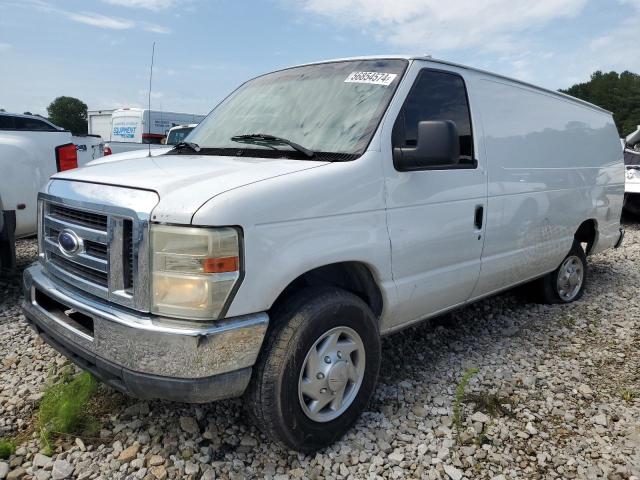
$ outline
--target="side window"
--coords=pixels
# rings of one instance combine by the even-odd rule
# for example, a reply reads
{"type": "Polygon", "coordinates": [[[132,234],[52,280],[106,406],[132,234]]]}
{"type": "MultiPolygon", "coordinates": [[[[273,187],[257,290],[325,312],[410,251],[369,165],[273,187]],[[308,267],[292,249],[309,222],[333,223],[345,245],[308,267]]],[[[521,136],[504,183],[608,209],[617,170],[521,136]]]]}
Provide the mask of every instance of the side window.
{"type": "Polygon", "coordinates": [[[439,120],[450,120],[456,123],[459,136],[460,146],[460,163],[473,163],[473,143],[470,113],[466,90],[463,79],[458,75],[450,73],[425,69],[420,72],[402,108],[394,125],[392,140],[394,147],[415,147],[417,143],[417,135],[418,123],[422,121],[439,120]]]}
{"type": "Polygon", "coordinates": [[[56,131],[53,127],[43,121],[35,119],[22,117],[15,117],[15,128],[20,130],[39,131],[56,131]]]}

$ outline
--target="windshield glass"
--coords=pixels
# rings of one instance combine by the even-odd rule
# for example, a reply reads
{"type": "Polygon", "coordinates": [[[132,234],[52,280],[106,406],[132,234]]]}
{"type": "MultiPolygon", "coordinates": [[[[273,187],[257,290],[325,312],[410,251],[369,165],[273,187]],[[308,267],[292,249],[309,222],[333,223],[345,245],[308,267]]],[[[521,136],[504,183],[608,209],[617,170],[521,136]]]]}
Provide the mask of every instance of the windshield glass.
{"type": "Polygon", "coordinates": [[[272,154],[274,149],[280,154],[299,154],[287,145],[280,143],[230,139],[241,135],[266,134],[286,139],[317,153],[358,156],[364,152],[403,74],[407,64],[405,60],[382,60],[378,59],[326,63],[292,68],[268,74],[249,81],[240,87],[212,111],[196,128],[189,137],[189,141],[198,145],[203,149],[251,149],[251,155],[272,154]]]}
{"type": "Polygon", "coordinates": [[[179,143],[184,141],[186,137],[195,127],[183,127],[185,128],[174,129],[169,132],[166,142],[167,145],[175,145],[179,143]]]}

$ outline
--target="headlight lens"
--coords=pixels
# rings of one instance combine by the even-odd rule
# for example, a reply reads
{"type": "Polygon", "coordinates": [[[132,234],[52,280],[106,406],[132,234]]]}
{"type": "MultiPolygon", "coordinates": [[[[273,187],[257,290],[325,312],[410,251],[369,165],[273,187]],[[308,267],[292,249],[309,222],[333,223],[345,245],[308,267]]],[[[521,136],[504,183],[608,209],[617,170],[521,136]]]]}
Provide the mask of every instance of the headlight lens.
{"type": "Polygon", "coordinates": [[[152,278],[152,313],[179,318],[202,320],[218,318],[240,277],[240,265],[239,238],[237,230],[233,228],[215,228],[211,229],[157,225],[152,225],[151,232],[152,278]]]}

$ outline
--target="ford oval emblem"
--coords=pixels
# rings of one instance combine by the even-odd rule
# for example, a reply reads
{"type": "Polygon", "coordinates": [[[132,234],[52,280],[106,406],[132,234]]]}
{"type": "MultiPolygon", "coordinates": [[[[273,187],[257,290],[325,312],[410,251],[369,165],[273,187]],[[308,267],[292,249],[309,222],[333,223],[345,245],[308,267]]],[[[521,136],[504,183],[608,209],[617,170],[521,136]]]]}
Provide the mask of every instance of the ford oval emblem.
{"type": "Polygon", "coordinates": [[[76,233],[71,230],[65,229],[59,233],[58,238],[58,244],[60,249],[64,254],[69,255],[73,255],[77,253],[81,250],[83,242],[77,235],[76,233]]]}

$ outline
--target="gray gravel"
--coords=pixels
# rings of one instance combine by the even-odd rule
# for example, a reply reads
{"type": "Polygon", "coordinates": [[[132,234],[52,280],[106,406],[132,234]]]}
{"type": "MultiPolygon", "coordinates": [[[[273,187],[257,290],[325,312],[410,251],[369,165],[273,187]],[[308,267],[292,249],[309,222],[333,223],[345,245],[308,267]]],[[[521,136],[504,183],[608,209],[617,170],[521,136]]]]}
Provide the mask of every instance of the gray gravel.
{"type": "MultiPolygon", "coordinates": [[[[284,450],[265,439],[245,418],[240,401],[227,401],[202,407],[163,402],[139,402],[110,391],[103,392],[102,425],[98,438],[68,439],[59,443],[52,458],[42,454],[36,437],[24,442],[9,460],[0,463],[0,478],[104,478],[129,479],[200,478],[321,478],[532,479],[571,478],[640,479],[640,468],[640,282],[640,224],[629,219],[624,247],[590,258],[590,283],[582,301],[566,306],[545,306],[528,303],[520,293],[506,293],[385,339],[381,373],[374,401],[352,431],[338,444],[312,457],[284,450]],[[479,369],[468,385],[460,432],[453,425],[454,391],[465,369],[479,369]]],[[[28,429],[42,390],[54,367],[65,364],[65,359],[37,339],[25,323],[19,309],[19,277],[0,285],[0,435],[13,436],[28,429]]],[[[17,246],[22,267],[35,259],[35,241],[26,239],[17,246]]]]}

